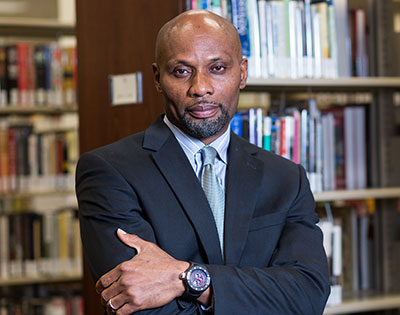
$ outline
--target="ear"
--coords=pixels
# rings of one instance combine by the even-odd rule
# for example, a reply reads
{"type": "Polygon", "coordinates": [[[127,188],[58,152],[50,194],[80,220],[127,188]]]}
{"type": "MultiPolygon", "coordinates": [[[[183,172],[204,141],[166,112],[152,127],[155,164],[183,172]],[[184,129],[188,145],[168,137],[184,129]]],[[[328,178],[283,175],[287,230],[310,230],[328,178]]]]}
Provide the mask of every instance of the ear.
{"type": "Polygon", "coordinates": [[[248,62],[247,58],[243,58],[240,64],[240,89],[244,89],[244,88],[246,85],[247,80],[248,76],[248,62]]]}
{"type": "Polygon", "coordinates": [[[153,63],[152,65],[154,77],[154,81],[155,85],[156,88],[159,93],[163,93],[162,92],[160,81],[160,72],[159,67],[157,63],[153,63]]]}

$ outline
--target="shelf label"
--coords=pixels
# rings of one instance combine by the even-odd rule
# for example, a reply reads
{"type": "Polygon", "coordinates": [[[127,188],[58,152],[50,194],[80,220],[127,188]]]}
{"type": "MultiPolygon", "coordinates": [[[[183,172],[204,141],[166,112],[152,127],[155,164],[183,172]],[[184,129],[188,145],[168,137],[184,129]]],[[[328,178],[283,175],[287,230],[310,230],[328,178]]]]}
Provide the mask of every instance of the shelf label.
{"type": "Polygon", "coordinates": [[[109,75],[111,104],[113,106],[133,104],[138,103],[142,103],[142,72],[138,72],[134,73],[115,75],[109,75]]]}

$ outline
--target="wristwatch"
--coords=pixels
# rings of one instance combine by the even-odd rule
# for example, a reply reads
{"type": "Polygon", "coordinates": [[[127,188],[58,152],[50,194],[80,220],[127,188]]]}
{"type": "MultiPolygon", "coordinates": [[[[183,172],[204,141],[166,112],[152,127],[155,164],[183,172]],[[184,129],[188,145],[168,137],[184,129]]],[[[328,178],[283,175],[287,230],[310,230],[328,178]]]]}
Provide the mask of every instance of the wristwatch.
{"type": "Polygon", "coordinates": [[[211,281],[211,277],[208,271],[205,266],[191,262],[190,261],[190,265],[188,269],[180,274],[179,278],[184,282],[185,286],[185,291],[181,298],[186,300],[195,301],[210,285],[211,281]]]}

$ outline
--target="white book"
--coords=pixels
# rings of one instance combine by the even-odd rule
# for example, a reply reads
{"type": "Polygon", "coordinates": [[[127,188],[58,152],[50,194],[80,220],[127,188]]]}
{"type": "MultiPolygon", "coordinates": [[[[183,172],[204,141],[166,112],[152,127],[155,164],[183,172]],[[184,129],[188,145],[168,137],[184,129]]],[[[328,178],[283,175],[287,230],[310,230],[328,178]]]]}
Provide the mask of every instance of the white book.
{"type": "Polygon", "coordinates": [[[287,33],[287,26],[285,14],[285,7],[283,2],[279,1],[271,1],[273,20],[274,53],[275,61],[277,66],[275,69],[276,77],[282,78],[286,78],[290,76],[290,72],[289,70],[290,64],[290,60],[287,51],[287,45],[288,39],[286,35],[287,33]]]}
{"type": "Polygon", "coordinates": [[[321,29],[320,25],[321,19],[319,12],[316,10],[315,6],[312,6],[311,11],[312,11],[313,31],[313,37],[314,65],[314,77],[317,78],[321,78],[322,76],[322,58],[323,60],[322,52],[321,33],[321,29]]]}
{"type": "Polygon", "coordinates": [[[266,0],[259,0],[258,3],[259,24],[260,30],[260,38],[261,60],[261,76],[265,78],[268,77],[268,56],[267,41],[268,43],[267,34],[267,25],[266,14],[267,16],[266,7],[266,0]]]}
{"type": "Polygon", "coordinates": [[[349,28],[349,9],[347,4],[348,0],[334,0],[333,3],[335,15],[335,22],[336,26],[335,29],[336,33],[337,53],[337,67],[339,77],[351,77],[352,73],[351,66],[352,63],[351,44],[349,28]]]}
{"type": "Polygon", "coordinates": [[[266,2],[266,16],[267,38],[267,50],[268,68],[268,72],[269,76],[274,77],[275,75],[275,63],[274,50],[275,52],[274,43],[274,33],[273,26],[274,28],[273,19],[272,7],[270,2],[266,2]]]}
{"type": "Polygon", "coordinates": [[[353,111],[354,113],[353,107],[346,107],[344,110],[344,123],[345,161],[345,169],[346,185],[346,189],[356,189],[355,173],[356,165],[355,138],[354,123],[355,121],[353,117],[353,111]]]}
{"type": "Polygon", "coordinates": [[[332,245],[332,276],[337,277],[341,276],[343,267],[342,264],[342,229],[340,225],[334,225],[332,230],[333,234],[332,245]]]}
{"type": "Polygon", "coordinates": [[[308,122],[309,118],[308,111],[307,109],[302,109],[301,112],[301,164],[307,172],[309,170],[308,155],[309,130],[308,126],[308,122]]]}
{"type": "Polygon", "coordinates": [[[250,47],[250,55],[248,60],[249,66],[249,75],[252,77],[261,77],[261,58],[260,35],[260,30],[258,16],[257,4],[257,0],[247,0],[247,7],[249,23],[250,47]]]}
{"type": "Polygon", "coordinates": [[[358,189],[363,189],[367,187],[367,179],[366,150],[366,128],[365,107],[354,107],[355,122],[354,126],[356,137],[356,143],[354,144],[355,148],[356,159],[355,163],[356,171],[356,176],[355,180],[356,182],[355,187],[358,189]]]}
{"type": "Polygon", "coordinates": [[[335,133],[334,124],[334,118],[332,113],[327,114],[322,117],[323,134],[323,190],[335,190],[335,166],[334,131],[335,133]]]}
{"type": "Polygon", "coordinates": [[[249,142],[252,144],[256,145],[256,112],[254,108],[250,108],[249,111],[249,142]]]}
{"type": "Polygon", "coordinates": [[[315,192],[319,192],[323,190],[322,173],[323,167],[322,150],[323,150],[322,146],[323,142],[322,135],[322,128],[321,117],[320,115],[316,117],[315,126],[315,158],[316,188],[315,192]]]}
{"type": "Polygon", "coordinates": [[[333,78],[337,78],[339,73],[338,68],[338,54],[337,41],[338,43],[336,32],[337,27],[336,22],[336,17],[335,8],[332,4],[328,4],[328,26],[329,36],[330,58],[330,64],[329,77],[333,78]]]}
{"type": "Polygon", "coordinates": [[[296,10],[295,14],[296,44],[297,66],[297,74],[299,78],[305,77],[305,72],[306,66],[304,50],[305,35],[304,28],[304,3],[300,2],[297,2],[296,10]]]}
{"type": "Polygon", "coordinates": [[[298,78],[297,67],[297,42],[296,35],[297,37],[296,24],[296,13],[297,1],[288,1],[287,3],[288,25],[287,24],[289,37],[288,42],[289,46],[288,53],[289,51],[290,65],[288,71],[288,77],[293,78],[298,78]]]}
{"type": "Polygon", "coordinates": [[[311,9],[311,0],[304,0],[304,17],[306,44],[306,77],[310,78],[314,77],[314,40],[313,21],[311,9]]]}
{"type": "Polygon", "coordinates": [[[261,148],[263,147],[263,111],[261,108],[257,108],[256,113],[256,128],[257,146],[261,148]]]}

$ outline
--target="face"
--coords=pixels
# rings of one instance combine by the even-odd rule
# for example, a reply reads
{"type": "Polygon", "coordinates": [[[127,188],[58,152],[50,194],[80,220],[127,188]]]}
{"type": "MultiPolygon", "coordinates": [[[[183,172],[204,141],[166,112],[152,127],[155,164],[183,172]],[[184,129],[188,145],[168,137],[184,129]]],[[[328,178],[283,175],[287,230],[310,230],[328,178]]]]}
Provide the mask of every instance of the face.
{"type": "Polygon", "coordinates": [[[170,121],[188,134],[201,140],[207,145],[220,136],[229,127],[229,123],[235,112],[237,107],[240,89],[244,88],[247,77],[247,60],[242,59],[235,40],[219,30],[204,25],[199,28],[194,28],[191,24],[171,30],[172,35],[163,43],[160,56],[157,63],[153,65],[156,87],[164,96],[167,116],[170,121]]]}

